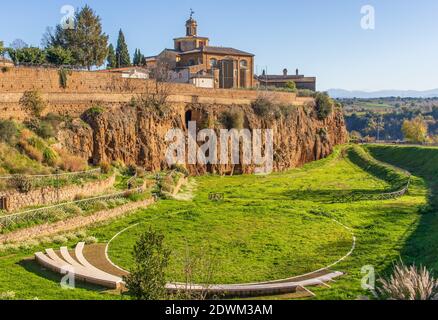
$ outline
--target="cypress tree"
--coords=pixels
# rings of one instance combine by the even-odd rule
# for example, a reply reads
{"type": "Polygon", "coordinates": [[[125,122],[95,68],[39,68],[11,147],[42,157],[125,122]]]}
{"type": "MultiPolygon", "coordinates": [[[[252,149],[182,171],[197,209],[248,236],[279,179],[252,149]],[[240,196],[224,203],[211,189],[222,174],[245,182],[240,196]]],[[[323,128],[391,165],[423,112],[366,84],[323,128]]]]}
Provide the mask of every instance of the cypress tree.
{"type": "Polygon", "coordinates": [[[111,44],[110,43],[108,50],[107,63],[107,67],[108,69],[113,68],[115,68],[117,64],[116,56],[114,48],[115,47],[111,44]]]}
{"type": "Polygon", "coordinates": [[[125,37],[121,29],[120,28],[119,34],[116,51],[116,65],[118,68],[131,66],[131,62],[127,44],[126,45],[125,37]]]}
{"type": "Polygon", "coordinates": [[[139,50],[137,49],[135,49],[135,51],[133,59],[133,64],[134,66],[138,66],[139,64],[139,50]]]}

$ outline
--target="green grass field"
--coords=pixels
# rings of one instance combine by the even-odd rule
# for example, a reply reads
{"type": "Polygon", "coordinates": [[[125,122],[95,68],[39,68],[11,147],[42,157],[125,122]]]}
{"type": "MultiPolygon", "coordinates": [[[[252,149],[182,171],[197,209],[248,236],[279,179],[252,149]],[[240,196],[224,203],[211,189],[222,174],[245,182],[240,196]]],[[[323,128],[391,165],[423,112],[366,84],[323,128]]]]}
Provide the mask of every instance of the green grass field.
{"type": "MultiPolygon", "coordinates": [[[[193,255],[207,254],[217,265],[214,275],[214,282],[221,283],[247,282],[285,278],[315,270],[330,264],[346,254],[351,249],[352,237],[350,233],[332,220],[336,220],[352,229],[357,239],[356,248],[352,255],[333,269],[347,273],[328,288],[311,288],[317,295],[316,299],[354,299],[366,293],[361,288],[361,268],[366,265],[373,265],[379,275],[389,271],[394,261],[401,257],[410,262],[415,261],[436,268],[438,250],[437,219],[434,205],[437,196],[429,191],[436,187],[438,164],[438,149],[403,149],[368,146],[370,153],[378,159],[411,171],[414,175],[409,195],[395,200],[381,201],[369,201],[341,204],[331,204],[332,195],[346,191],[375,192],[391,190],[391,184],[378,178],[376,174],[342,156],[339,150],[329,158],[309,164],[302,168],[264,177],[251,175],[228,177],[206,176],[192,179],[190,188],[184,189],[187,201],[164,200],[150,208],[141,210],[115,221],[90,228],[87,233],[98,238],[100,242],[106,242],[122,229],[139,224],[123,233],[112,242],[109,253],[114,262],[128,269],[132,262],[130,252],[139,234],[151,226],[164,233],[166,243],[172,250],[172,258],[168,273],[169,280],[181,280],[183,273],[183,261],[188,251],[193,255]],[[207,199],[210,192],[223,193],[225,197],[223,202],[213,202],[207,199]]],[[[34,248],[0,253],[0,292],[14,291],[19,299],[120,299],[120,297],[103,291],[99,288],[83,286],[75,290],[62,290],[59,285],[59,277],[42,269],[34,263],[25,259],[32,256],[33,252],[44,248],[34,248]]],[[[55,248],[60,245],[51,244],[55,248]]]]}

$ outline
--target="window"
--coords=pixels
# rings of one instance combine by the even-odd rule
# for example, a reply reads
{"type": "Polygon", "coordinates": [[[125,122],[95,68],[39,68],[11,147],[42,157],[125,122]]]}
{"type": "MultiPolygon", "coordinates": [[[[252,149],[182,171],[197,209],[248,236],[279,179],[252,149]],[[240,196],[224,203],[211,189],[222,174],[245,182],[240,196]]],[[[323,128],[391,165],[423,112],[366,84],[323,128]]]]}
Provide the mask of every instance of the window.
{"type": "Polygon", "coordinates": [[[246,60],[241,60],[240,63],[240,68],[245,69],[248,67],[248,64],[246,60]]]}
{"type": "Polygon", "coordinates": [[[211,59],[210,60],[210,65],[212,68],[216,68],[218,64],[218,63],[217,59],[213,58],[211,59]]]}

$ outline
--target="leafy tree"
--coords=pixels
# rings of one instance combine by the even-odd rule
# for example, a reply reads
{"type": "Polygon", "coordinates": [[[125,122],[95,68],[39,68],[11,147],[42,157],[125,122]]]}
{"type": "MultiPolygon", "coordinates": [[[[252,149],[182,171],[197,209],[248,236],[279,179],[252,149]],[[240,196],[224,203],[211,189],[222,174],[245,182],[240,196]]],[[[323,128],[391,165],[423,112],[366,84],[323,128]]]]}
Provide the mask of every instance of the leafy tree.
{"type": "Polygon", "coordinates": [[[7,143],[13,143],[18,135],[18,129],[16,125],[13,121],[7,120],[0,120],[0,140],[7,143]]]}
{"type": "Polygon", "coordinates": [[[140,49],[136,49],[134,54],[133,63],[134,66],[139,66],[143,65],[144,60],[144,56],[141,52],[140,49]]]}
{"type": "Polygon", "coordinates": [[[58,46],[71,51],[74,60],[74,64],[85,67],[90,70],[92,66],[100,66],[104,63],[108,53],[108,36],[102,31],[101,18],[87,5],[75,14],[75,29],[64,29],[60,24],[56,28],[54,34],[49,30],[44,37],[44,41],[46,45],[55,47],[58,46]]]}
{"type": "Polygon", "coordinates": [[[73,57],[71,52],[69,49],[65,49],[60,46],[53,46],[55,47],[50,47],[46,49],[46,58],[49,63],[57,65],[71,65],[73,62],[73,57]]]}
{"type": "Polygon", "coordinates": [[[41,115],[46,106],[46,102],[43,99],[40,92],[38,91],[26,91],[20,100],[20,104],[24,109],[35,117],[39,118],[41,115]]]}
{"type": "Polygon", "coordinates": [[[412,120],[405,120],[402,127],[402,131],[406,139],[411,142],[418,143],[422,143],[426,142],[428,133],[428,125],[420,115],[412,120]]]}
{"type": "Polygon", "coordinates": [[[32,64],[40,65],[45,63],[46,61],[46,55],[45,51],[39,48],[35,47],[26,47],[19,49],[15,49],[11,47],[7,49],[8,54],[15,64],[25,63],[32,64]]]}
{"type": "Polygon", "coordinates": [[[114,47],[111,43],[108,48],[107,64],[107,68],[115,68],[117,64],[116,60],[116,56],[115,52],[114,47]]]}
{"type": "Polygon", "coordinates": [[[315,98],[317,114],[319,119],[322,120],[326,119],[333,111],[334,106],[334,102],[329,96],[327,93],[317,93],[315,98]]]}
{"type": "Polygon", "coordinates": [[[128,47],[126,43],[125,37],[122,30],[120,29],[117,43],[116,54],[116,65],[118,68],[131,66],[131,62],[128,47]]]}
{"type": "Polygon", "coordinates": [[[286,88],[290,90],[291,91],[295,92],[297,90],[296,83],[293,81],[288,81],[286,84],[286,88]]]}
{"type": "Polygon", "coordinates": [[[165,298],[166,294],[165,284],[166,286],[165,271],[169,263],[170,251],[164,245],[164,236],[151,229],[142,235],[136,243],[132,252],[135,264],[128,276],[124,277],[127,289],[134,299],[139,300],[157,300],[165,298]]]}

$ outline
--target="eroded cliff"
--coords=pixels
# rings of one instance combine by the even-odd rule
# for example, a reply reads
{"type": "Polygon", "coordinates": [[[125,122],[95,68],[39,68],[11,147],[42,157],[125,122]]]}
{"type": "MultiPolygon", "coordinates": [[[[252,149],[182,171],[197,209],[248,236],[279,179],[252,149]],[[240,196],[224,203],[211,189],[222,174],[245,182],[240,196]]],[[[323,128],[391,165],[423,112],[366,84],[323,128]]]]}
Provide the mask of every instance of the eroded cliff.
{"type": "MultiPolygon", "coordinates": [[[[240,113],[242,117],[242,127],[250,129],[273,129],[274,162],[273,166],[275,171],[280,171],[326,157],[331,153],[335,145],[345,143],[348,138],[342,111],[336,108],[325,119],[320,120],[314,105],[284,107],[274,110],[268,110],[263,114],[256,112],[252,106],[246,105],[227,106],[223,105],[187,104],[174,105],[161,110],[129,104],[125,104],[106,110],[92,110],[84,114],[81,121],[75,121],[59,133],[59,139],[64,146],[72,152],[85,158],[94,163],[119,161],[144,167],[147,171],[157,171],[169,168],[165,157],[169,142],[165,141],[166,133],[171,129],[178,128],[186,132],[188,120],[196,121],[198,129],[211,128],[217,130],[228,127],[223,115],[240,113]]],[[[251,173],[255,166],[207,165],[188,165],[191,174],[202,174],[208,172],[221,174],[240,173],[251,173]]]]}

